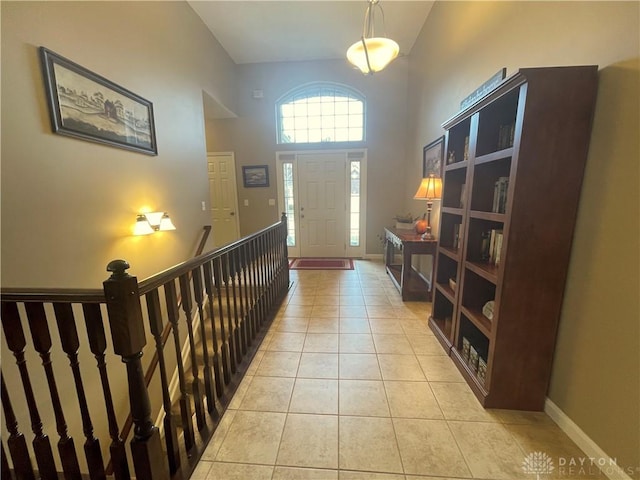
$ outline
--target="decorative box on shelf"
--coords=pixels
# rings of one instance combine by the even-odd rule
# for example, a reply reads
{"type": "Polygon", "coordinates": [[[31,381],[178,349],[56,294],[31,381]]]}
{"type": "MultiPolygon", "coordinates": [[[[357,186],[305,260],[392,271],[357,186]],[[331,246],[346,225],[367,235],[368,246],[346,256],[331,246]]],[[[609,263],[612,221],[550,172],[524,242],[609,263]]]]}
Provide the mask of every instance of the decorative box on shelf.
{"type": "Polygon", "coordinates": [[[413,222],[409,223],[403,222],[396,222],[395,227],[396,229],[401,230],[414,230],[415,227],[413,222]]]}
{"type": "Polygon", "coordinates": [[[492,300],[488,302],[483,306],[482,312],[484,316],[491,320],[493,319],[493,315],[495,302],[492,300]]]}

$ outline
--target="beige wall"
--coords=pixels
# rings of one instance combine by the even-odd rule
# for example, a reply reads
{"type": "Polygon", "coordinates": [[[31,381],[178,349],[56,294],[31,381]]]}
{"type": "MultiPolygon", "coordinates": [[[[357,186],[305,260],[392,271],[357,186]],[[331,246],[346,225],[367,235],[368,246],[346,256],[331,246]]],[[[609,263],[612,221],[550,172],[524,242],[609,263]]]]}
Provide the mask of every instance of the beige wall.
{"type": "Polygon", "coordinates": [[[406,192],[410,193],[420,168],[419,160],[422,145],[442,134],[441,123],[457,112],[460,101],[503,66],[510,74],[525,66],[596,64],[600,67],[600,84],[589,157],[578,218],[549,396],[584,432],[623,467],[640,467],[640,382],[638,246],[639,242],[638,149],[639,27],[639,4],[635,2],[616,3],[612,2],[438,2],[434,7],[410,56],[410,104],[409,125],[414,127],[410,135],[408,158],[416,160],[406,166],[406,192]]]}
{"type": "Polygon", "coordinates": [[[100,287],[106,276],[105,265],[114,258],[125,258],[132,266],[130,272],[142,279],[193,256],[203,225],[210,223],[208,211],[202,211],[200,202],[209,200],[204,133],[202,90],[231,108],[235,107],[235,65],[188,5],[183,2],[2,2],[2,286],[100,287]],[[37,48],[42,45],[153,102],[159,156],[151,156],[58,135],[51,132],[37,48]],[[143,207],[169,211],[178,230],[145,237],[130,236],[136,213],[143,207]]]}
{"type": "Polygon", "coordinates": [[[208,147],[212,150],[235,150],[238,173],[241,234],[245,235],[276,221],[281,214],[276,207],[268,207],[268,198],[278,199],[275,179],[276,151],[300,150],[305,147],[276,144],[276,117],[275,104],[278,98],[292,89],[310,82],[321,81],[340,83],[359,90],[366,98],[367,110],[366,142],[349,148],[363,147],[368,149],[367,253],[381,252],[381,245],[377,237],[383,234],[383,227],[391,224],[394,215],[402,211],[407,128],[406,119],[407,58],[400,58],[384,71],[367,78],[347,64],[346,60],[242,65],[238,66],[237,114],[239,118],[208,123],[207,128],[208,147]],[[242,188],[241,165],[268,164],[271,177],[270,188],[242,188]],[[252,99],[252,90],[263,90],[264,98],[252,99]],[[249,200],[249,207],[242,206],[244,198],[249,200]]]}
{"type": "MultiPolygon", "coordinates": [[[[188,5],[181,2],[2,2],[1,6],[2,36],[2,189],[2,263],[2,286],[102,288],[107,263],[114,258],[126,258],[131,264],[130,272],[142,279],[193,256],[203,225],[210,223],[208,213],[201,211],[201,201],[209,201],[204,133],[203,91],[231,106],[235,106],[235,65],[188,5]],[[37,47],[44,46],[153,102],[159,155],[149,156],[51,133],[37,47]],[[142,206],[169,211],[178,230],[147,237],[130,236],[136,213],[142,206]]],[[[96,437],[108,438],[102,390],[93,355],[88,351],[83,321],[79,322],[80,364],[96,437]]],[[[65,402],[69,432],[79,448],[84,439],[68,360],[59,347],[53,347],[52,357],[58,388],[65,402]]],[[[27,339],[27,361],[45,430],[54,444],[58,438],[42,362],[27,339]]],[[[17,369],[2,334],[3,376],[8,385],[21,432],[30,438],[30,420],[17,369]]],[[[124,367],[108,342],[107,361],[116,411],[121,423],[129,410],[124,367]]],[[[160,406],[161,398],[156,387],[151,401],[155,413],[160,406]]],[[[54,346],[60,344],[54,321],[50,322],[54,346]]],[[[108,442],[102,440],[103,455],[108,461],[108,442]]],[[[7,439],[6,425],[2,422],[2,437],[7,439]]],[[[147,352],[142,360],[145,365],[152,357],[147,352]]],[[[166,361],[171,365],[172,357],[168,350],[166,361]]],[[[148,347],[154,343],[147,331],[148,347]]]]}

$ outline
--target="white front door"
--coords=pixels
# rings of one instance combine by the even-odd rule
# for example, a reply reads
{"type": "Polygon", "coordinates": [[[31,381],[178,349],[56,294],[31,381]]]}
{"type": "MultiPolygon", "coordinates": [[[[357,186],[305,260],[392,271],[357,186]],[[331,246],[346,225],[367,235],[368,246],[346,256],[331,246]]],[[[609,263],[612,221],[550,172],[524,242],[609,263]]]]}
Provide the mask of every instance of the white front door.
{"type": "Polygon", "coordinates": [[[346,188],[346,168],[345,155],[338,153],[317,153],[298,155],[298,181],[299,203],[298,208],[300,231],[300,257],[344,257],[346,253],[346,227],[347,221],[346,188]]]}
{"type": "Polygon", "coordinates": [[[208,153],[208,175],[210,190],[210,204],[212,224],[212,232],[214,244],[217,247],[224,245],[239,239],[239,227],[237,197],[235,161],[233,153],[225,152],[223,153],[208,153]]]}

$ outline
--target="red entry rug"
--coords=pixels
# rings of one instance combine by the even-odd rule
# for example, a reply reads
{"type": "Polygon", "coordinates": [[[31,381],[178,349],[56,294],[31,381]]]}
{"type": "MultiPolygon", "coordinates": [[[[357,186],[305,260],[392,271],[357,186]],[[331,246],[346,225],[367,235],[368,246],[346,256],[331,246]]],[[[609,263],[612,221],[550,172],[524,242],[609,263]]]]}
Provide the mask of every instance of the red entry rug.
{"type": "Polygon", "coordinates": [[[297,258],[292,260],[289,265],[289,268],[293,270],[354,270],[353,260],[348,258],[297,258]]]}

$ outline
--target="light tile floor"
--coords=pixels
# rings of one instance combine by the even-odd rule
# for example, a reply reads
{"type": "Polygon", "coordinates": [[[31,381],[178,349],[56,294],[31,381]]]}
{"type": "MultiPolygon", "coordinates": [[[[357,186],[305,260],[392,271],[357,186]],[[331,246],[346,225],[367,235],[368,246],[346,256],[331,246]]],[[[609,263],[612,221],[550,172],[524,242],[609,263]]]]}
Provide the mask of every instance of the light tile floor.
{"type": "Polygon", "coordinates": [[[538,464],[541,479],[563,479],[572,480],[606,478],[595,467],[572,468],[560,466],[560,457],[580,459],[586,456],[544,413],[484,410],[427,326],[430,304],[422,302],[402,302],[399,293],[386,274],[382,262],[356,261],[354,271],[291,271],[292,287],[191,479],[195,480],[438,480],[475,478],[493,480],[536,479],[535,467],[525,471],[522,464],[531,452],[541,452],[550,456],[554,471],[538,464]]]}

